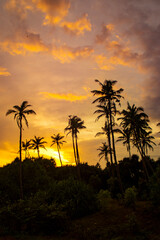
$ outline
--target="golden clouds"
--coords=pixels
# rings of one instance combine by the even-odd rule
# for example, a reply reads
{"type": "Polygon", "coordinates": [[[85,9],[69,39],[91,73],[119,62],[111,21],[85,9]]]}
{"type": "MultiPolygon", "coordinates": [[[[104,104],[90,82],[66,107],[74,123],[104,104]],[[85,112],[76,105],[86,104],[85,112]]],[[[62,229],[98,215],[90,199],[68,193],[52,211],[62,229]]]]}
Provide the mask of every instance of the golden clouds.
{"type": "Polygon", "coordinates": [[[52,49],[51,53],[55,59],[59,60],[62,63],[68,63],[77,58],[84,58],[88,57],[93,53],[93,49],[90,47],[83,47],[73,48],[66,46],[62,46],[58,47],[54,46],[52,49]]]}
{"type": "Polygon", "coordinates": [[[32,1],[36,6],[39,10],[46,14],[45,19],[43,23],[44,25],[53,24],[58,24],[68,13],[69,7],[70,9],[70,4],[69,0],[32,0],[32,1]]]}
{"type": "Polygon", "coordinates": [[[3,42],[0,42],[0,48],[4,51],[8,52],[9,53],[12,55],[26,55],[27,52],[43,52],[48,50],[47,47],[42,44],[38,43],[39,42],[35,43],[19,42],[13,42],[9,40],[7,40],[3,42]]]}
{"type": "Polygon", "coordinates": [[[47,93],[49,92],[43,92],[39,93],[41,94],[46,98],[51,98],[59,100],[63,100],[72,102],[77,101],[82,101],[87,99],[90,95],[74,95],[70,93],[66,94],[49,93],[47,93]]]}
{"type": "Polygon", "coordinates": [[[84,34],[84,31],[91,31],[91,24],[87,17],[89,15],[85,14],[83,17],[74,22],[68,22],[66,21],[61,23],[61,26],[64,27],[65,30],[69,32],[73,33],[77,35],[84,34]]]}
{"type": "Polygon", "coordinates": [[[11,75],[7,70],[6,68],[0,67],[0,75],[3,76],[10,76],[11,75]]]}
{"type": "Polygon", "coordinates": [[[95,55],[95,60],[98,66],[101,70],[107,70],[105,71],[110,70],[114,69],[114,68],[111,64],[109,60],[110,59],[108,59],[103,55],[97,55],[96,57],[95,55]]]}

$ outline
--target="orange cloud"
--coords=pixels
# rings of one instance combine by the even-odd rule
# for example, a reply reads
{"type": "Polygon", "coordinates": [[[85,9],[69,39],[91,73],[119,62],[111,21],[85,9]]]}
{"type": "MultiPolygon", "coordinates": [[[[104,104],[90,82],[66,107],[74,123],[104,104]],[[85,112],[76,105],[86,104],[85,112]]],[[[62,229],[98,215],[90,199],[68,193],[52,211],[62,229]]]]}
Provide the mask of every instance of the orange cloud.
{"type": "Polygon", "coordinates": [[[110,60],[103,55],[98,55],[94,57],[96,62],[98,66],[101,70],[106,70],[106,71],[114,69],[115,68],[111,65],[110,60]]]}
{"type": "Polygon", "coordinates": [[[93,53],[93,49],[90,47],[86,47],[72,48],[67,46],[63,46],[59,47],[54,46],[51,52],[54,58],[58,60],[62,63],[68,63],[77,58],[84,58],[88,57],[93,53]]]}
{"type": "Polygon", "coordinates": [[[3,76],[10,76],[11,74],[6,70],[8,69],[0,67],[0,75],[3,76]]]}
{"type": "Polygon", "coordinates": [[[15,13],[17,13],[21,18],[22,19],[26,18],[27,14],[28,9],[29,10],[32,10],[33,8],[31,0],[25,1],[27,0],[10,0],[6,3],[5,8],[9,11],[15,13]]]}
{"type": "Polygon", "coordinates": [[[62,22],[61,24],[62,28],[63,26],[65,30],[69,32],[77,35],[84,34],[84,31],[91,31],[91,24],[89,20],[87,18],[88,15],[86,13],[83,17],[74,22],[62,22]]]}
{"type": "Polygon", "coordinates": [[[53,24],[58,24],[68,13],[69,7],[70,9],[70,4],[69,0],[32,0],[32,1],[36,6],[39,10],[46,14],[45,19],[43,23],[44,25],[53,24]]]}
{"type": "Polygon", "coordinates": [[[44,45],[37,42],[37,43],[18,42],[14,42],[9,40],[7,40],[3,42],[0,42],[0,48],[4,51],[8,52],[12,55],[26,55],[27,52],[41,52],[48,51],[47,47],[44,45]]]}
{"type": "Polygon", "coordinates": [[[51,98],[55,99],[68,101],[72,102],[77,101],[81,101],[85,100],[91,95],[87,94],[89,95],[81,95],[83,96],[76,95],[70,94],[72,93],[64,94],[51,93],[45,92],[40,92],[40,94],[41,94],[46,98],[51,98]]]}

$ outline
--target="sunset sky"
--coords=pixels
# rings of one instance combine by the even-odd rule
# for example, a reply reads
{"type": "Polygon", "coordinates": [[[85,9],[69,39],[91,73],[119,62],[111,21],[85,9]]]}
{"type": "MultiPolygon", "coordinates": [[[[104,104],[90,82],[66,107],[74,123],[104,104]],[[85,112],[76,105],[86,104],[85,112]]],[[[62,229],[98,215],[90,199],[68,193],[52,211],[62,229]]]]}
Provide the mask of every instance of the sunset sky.
{"type": "MultiPolygon", "coordinates": [[[[95,138],[95,134],[100,131],[104,121],[95,122],[96,115],[92,115],[96,108],[91,102],[95,99],[90,91],[99,88],[98,84],[93,80],[98,79],[102,82],[106,79],[117,80],[116,88],[124,88],[121,110],[127,106],[127,101],[137,106],[143,106],[145,111],[149,115],[156,143],[160,142],[158,131],[160,130],[156,125],[160,120],[160,13],[160,0],[89,0],[85,1],[77,0],[0,0],[0,94],[1,98],[0,105],[0,124],[1,128],[0,141],[0,166],[12,162],[17,155],[18,149],[19,130],[12,116],[5,116],[7,110],[14,105],[19,105],[26,99],[37,114],[28,116],[29,128],[24,125],[23,140],[30,139],[35,136],[44,137],[47,142],[47,151],[40,149],[40,155],[57,158],[57,164],[59,164],[56,147],[51,147],[51,135],[58,133],[65,135],[64,129],[68,124],[68,115],[76,115],[84,120],[86,128],[81,131],[78,138],[80,151],[81,161],[94,165],[99,161],[97,148],[105,141],[105,136],[95,138]]],[[[61,149],[64,163],[69,164],[74,163],[71,139],[70,134],[65,138],[66,142],[61,149]]],[[[119,160],[128,155],[125,147],[117,143],[117,155],[119,160]]],[[[156,146],[154,152],[150,152],[151,156],[158,159],[160,146],[156,146]]],[[[100,164],[105,165],[104,159],[100,164]]]]}

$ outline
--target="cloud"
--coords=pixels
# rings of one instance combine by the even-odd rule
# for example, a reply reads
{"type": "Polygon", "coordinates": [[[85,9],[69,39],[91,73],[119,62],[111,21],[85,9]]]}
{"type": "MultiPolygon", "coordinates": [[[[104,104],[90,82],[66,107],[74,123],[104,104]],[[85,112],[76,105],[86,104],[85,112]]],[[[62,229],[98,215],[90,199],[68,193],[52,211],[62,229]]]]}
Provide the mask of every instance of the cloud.
{"type": "Polygon", "coordinates": [[[87,46],[74,48],[69,47],[65,45],[58,47],[57,46],[53,46],[51,53],[55,59],[60,61],[62,63],[69,63],[74,60],[78,58],[78,59],[85,58],[89,57],[93,52],[94,51],[93,48],[87,46]]]}
{"type": "Polygon", "coordinates": [[[7,70],[6,68],[0,67],[0,76],[10,76],[11,75],[7,70]]]}
{"type": "Polygon", "coordinates": [[[87,95],[74,95],[70,93],[66,94],[49,93],[47,92],[41,92],[40,94],[44,96],[46,98],[51,98],[59,100],[63,100],[71,102],[80,101],[87,100],[85,99],[89,98],[90,95],[89,94],[87,95]]]}
{"type": "Polygon", "coordinates": [[[53,25],[57,24],[66,16],[67,16],[69,8],[70,8],[70,1],[68,0],[32,0],[32,1],[40,11],[46,14],[45,17],[45,19],[43,23],[44,25],[53,24],[53,25]]]}
{"type": "Polygon", "coordinates": [[[60,24],[60,26],[64,28],[67,32],[77,35],[84,34],[84,31],[91,31],[91,24],[87,17],[89,15],[85,14],[81,17],[81,18],[74,22],[69,22],[65,21],[60,24]]]}
{"type": "Polygon", "coordinates": [[[27,32],[26,33],[22,33],[18,32],[20,33],[15,33],[15,36],[9,37],[5,40],[1,42],[0,43],[0,48],[4,51],[9,53],[12,55],[26,55],[27,52],[44,52],[48,51],[48,47],[44,44],[40,38],[40,36],[41,35],[27,32]]]}
{"type": "Polygon", "coordinates": [[[96,35],[96,43],[102,44],[103,43],[107,41],[108,41],[109,37],[110,37],[113,30],[114,30],[114,26],[113,24],[109,24],[107,25],[103,25],[102,28],[101,33],[96,35]]]}
{"type": "Polygon", "coordinates": [[[108,58],[103,55],[98,55],[94,56],[94,58],[98,66],[101,70],[106,70],[106,71],[114,69],[114,68],[111,64],[108,58]]]}

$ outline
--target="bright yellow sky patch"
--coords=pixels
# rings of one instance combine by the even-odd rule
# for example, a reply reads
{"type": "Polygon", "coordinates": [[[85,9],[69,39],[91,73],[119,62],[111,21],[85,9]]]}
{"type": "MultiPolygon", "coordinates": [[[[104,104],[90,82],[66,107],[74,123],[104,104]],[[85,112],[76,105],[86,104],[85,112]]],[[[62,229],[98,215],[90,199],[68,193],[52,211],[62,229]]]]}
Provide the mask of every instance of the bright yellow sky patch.
{"type": "Polygon", "coordinates": [[[0,75],[5,76],[10,76],[11,75],[7,70],[6,68],[0,67],[0,75]]]}
{"type": "Polygon", "coordinates": [[[90,96],[89,94],[87,95],[82,96],[78,95],[74,95],[70,93],[66,94],[49,93],[47,93],[49,92],[43,92],[39,93],[41,94],[46,98],[51,98],[55,99],[68,101],[72,102],[77,101],[81,101],[85,100],[90,96]]]}

